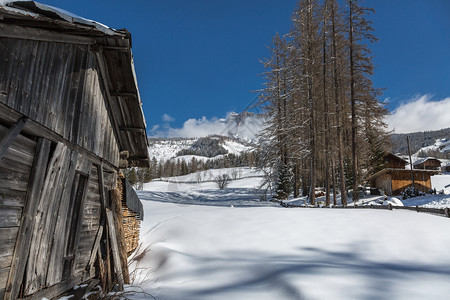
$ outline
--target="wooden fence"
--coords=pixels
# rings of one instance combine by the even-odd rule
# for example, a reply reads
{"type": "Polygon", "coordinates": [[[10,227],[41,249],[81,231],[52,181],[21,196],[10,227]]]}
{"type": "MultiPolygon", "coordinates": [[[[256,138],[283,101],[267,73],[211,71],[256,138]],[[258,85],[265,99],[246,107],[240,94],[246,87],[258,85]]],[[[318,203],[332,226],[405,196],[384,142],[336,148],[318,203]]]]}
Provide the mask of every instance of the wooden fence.
{"type": "MultiPolygon", "coordinates": [[[[401,210],[408,210],[415,211],[421,213],[426,213],[450,218],[450,208],[431,208],[415,206],[394,206],[389,204],[387,205],[372,205],[350,206],[331,206],[333,207],[324,206],[321,208],[344,209],[368,209],[401,210]]],[[[305,206],[286,203],[282,201],[276,200],[272,200],[272,202],[278,202],[281,206],[289,208],[318,208],[320,207],[305,206]]]]}

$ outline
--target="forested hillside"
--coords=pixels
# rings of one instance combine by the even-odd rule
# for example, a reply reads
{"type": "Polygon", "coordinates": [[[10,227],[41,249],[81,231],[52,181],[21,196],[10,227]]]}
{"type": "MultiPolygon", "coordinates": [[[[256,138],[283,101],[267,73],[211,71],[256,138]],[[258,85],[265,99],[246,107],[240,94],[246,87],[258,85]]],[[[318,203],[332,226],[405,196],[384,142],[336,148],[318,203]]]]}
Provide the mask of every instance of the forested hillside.
{"type": "Polygon", "coordinates": [[[430,131],[418,132],[406,134],[390,134],[391,146],[391,152],[396,153],[404,154],[408,154],[407,142],[407,138],[408,134],[410,138],[411,154],[418,152],[421,149],[425,147],[430,146],[435,144],[436,140],[441,139],[445,139],[450,140],[450,128],[434,131],[430,131]]]}

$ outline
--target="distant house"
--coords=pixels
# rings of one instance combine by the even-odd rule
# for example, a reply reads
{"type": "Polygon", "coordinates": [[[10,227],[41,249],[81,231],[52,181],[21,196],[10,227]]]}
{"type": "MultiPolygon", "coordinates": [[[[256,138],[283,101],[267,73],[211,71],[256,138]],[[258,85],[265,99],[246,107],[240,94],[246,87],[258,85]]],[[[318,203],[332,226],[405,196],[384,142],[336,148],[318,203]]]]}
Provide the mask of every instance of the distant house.
{"type": "MultiPolygon", "coordinates": [[[[111,290],[113,286],[122,286],[127,280],[127,252],[132,251],[135,245],[127,247],[123,225],[122,202],[126,203],[127,212],[135,220],[142,218],[142,210],[132,190],[119,188],[121,168],[128,166],[149,166],[145,122],[134,70],[130,33],[125,30],[114,30],[93,21],[80,18],[58,9],[31,1],[4,1],[0,5],[0,299],[30,299],[53,298],[81,283],[100,278],[104,290],[111,290]]],[[[127,231],[135,234],[134,227],[127,231]]],[[[129,243],[136,241],[133,235],[129,243]]]]}
{"type": "Polygon", "coordinates": [[[394,195],[399,195],[407,188],[412,187],[412,177],[414,177],[414,187],[423,192],[427,192],[432,188],[431,183],[431,176],[440,173],[436,170],[418,169],[411,170],[405,169],[407,161],[391,153],[387,153],[384,160],[385,164],[385,168],[382,170],[368,177],[368,181],[370,182],[371,187],[380,189],[387,195],[391,196],[394,195]]]}
{"type": "Polygon", "coordinates": [[[426,158],[423,158],[416,161],[413,164],[414,169],[437,170],[439,170],[441,166],[441,161],[435,158],[429,157],[426,158]]]}
{"type": "Polygon", "coordinates": [[[408,163],[407,161],[400,157],[391,153],[387,153],[384,158],[383,160],[384,162],[384,168],[404,169],[408,163]]]}
{"type": "Polygon", "coordinates": [[[441,170],[444,172],[450,172],[450,161],[449,161],[445,163],[441,166],[441,170]]]}

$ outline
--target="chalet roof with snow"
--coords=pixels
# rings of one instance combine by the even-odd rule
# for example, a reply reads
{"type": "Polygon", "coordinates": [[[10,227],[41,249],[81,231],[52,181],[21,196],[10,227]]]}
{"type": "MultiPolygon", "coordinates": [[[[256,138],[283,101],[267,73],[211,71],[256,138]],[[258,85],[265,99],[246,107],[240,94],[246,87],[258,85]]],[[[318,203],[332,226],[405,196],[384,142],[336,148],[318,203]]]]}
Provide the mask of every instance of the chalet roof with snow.
{"type": "Polygon", "coordinates": [[[406,165],[408,162],[402,158],[390,152],[386,154],[384,158],[384,162],[385,168],[399,168],[404,169],[406,165]]]}
{"type": "Polygon", "coordinates": [[[434,168],[432,169],[439,168],[441,165],[441,161],[435,158],[431,157],[425,157],[427,158],[422,158],[413,162],[413,165],[414,169],[427,169],[434,168]]]}
{"type": "Polygon", "coordinates": [[[32,1],[16,1],[0,0],[0,32],[2,37],[18,38],[23,37],[30,40],[57,42],[87,45],[97,53],[97,59],[106,95],[105,99],[109,117],[114,129],[114,133],[117,139],[120,151],[128,151],[128,163],[132,166],[148,166],[149,162],[145,119],[143,115],[142,104],[137,84],[132,52],[132,42],[130,33],[126,29],[115,30],[97,22],[80,17],[63,10],[32,1]]]}

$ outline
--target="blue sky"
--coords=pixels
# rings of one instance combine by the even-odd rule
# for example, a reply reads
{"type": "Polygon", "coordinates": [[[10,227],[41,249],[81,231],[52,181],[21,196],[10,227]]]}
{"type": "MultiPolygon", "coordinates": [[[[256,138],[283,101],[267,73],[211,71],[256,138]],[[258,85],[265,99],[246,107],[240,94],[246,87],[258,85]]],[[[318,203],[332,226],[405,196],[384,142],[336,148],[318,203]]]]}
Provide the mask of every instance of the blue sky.
{"type": "MultiPolygon", "coordinates": [[[[257,95],[251,91],[261,89],[263,68],[259,60],[268,56],[267,46],[276,32],[283,34],[288,32],[291,26],[290,17],[296,5],[297,0],[155,0],[101,1],[44,0],[40,2],[65,9],[80,16],[98,21],[116,29],[125,28],[131,32],[133,40],[133,50],[139,86],[148,127],[173,128],[182,127],[185,121],[189,119],[224,117],[227,112],[243,110],[257,95]]],[[[450,0],[365,0],[365,5],[376,9],[377,13],[372,18],[379,42],[371,46],[375,57],[376,71],[373,78],[376,86],[385,89],[382,99],[388,98],[390,102],[389,109],[393,111],[426,95],[428,102],[439,101],[450,96],[450,0]]]]}

